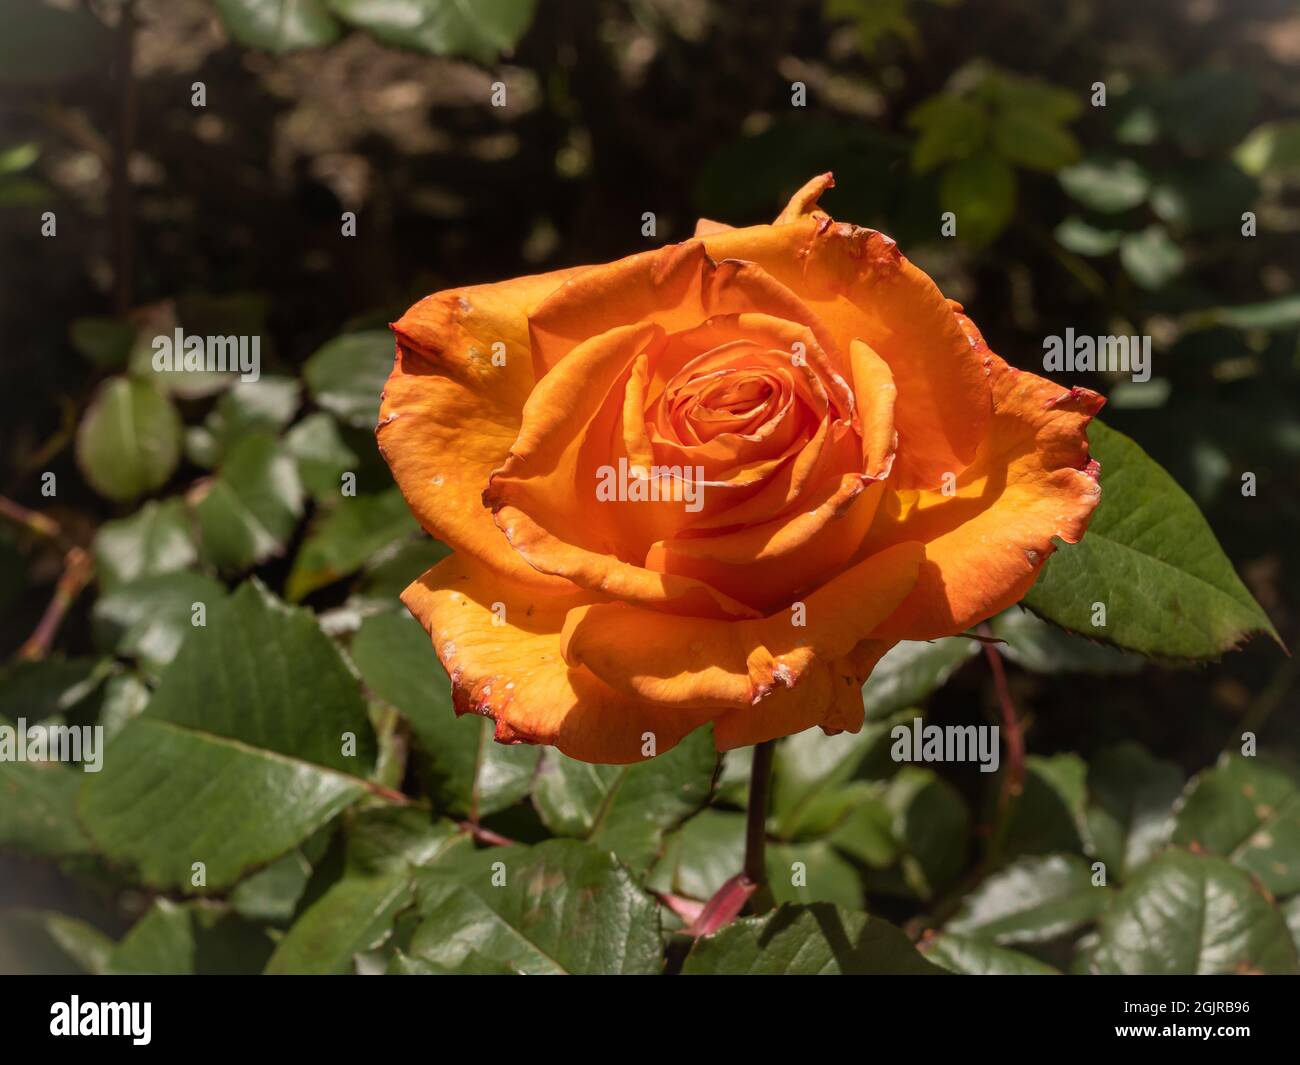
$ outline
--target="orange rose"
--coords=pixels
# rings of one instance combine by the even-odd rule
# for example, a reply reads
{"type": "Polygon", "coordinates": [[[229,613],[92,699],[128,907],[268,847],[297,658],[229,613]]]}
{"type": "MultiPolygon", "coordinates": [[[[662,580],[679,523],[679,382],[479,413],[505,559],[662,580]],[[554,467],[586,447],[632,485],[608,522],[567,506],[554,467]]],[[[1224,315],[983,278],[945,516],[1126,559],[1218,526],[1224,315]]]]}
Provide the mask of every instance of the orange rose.
{"type": "Polygon", "coordinates": [[[859,686],[893,643],[956,634],[1023,598],[1059,538],[1076,543],[1100,497],[1084,429],[1103,399],[1012,368],[990,351],[972,322],[881,233],[833,221],[816,203],[832,177],[810,180],[772,224],[736,229],[702,220],[693,239],[608,264],[441,292],[421,300],[396,323],[397,359],[381,405],[378,444],[421,524],[457,551],[407,588],[402,600],[427,629],[452,681],[456,711],[492,716],[498,741],[547,743],[585,762],[627,763],[665,750],[710,720],[722,751],[808,729],[857,731],[864,718],[859,686]]]}

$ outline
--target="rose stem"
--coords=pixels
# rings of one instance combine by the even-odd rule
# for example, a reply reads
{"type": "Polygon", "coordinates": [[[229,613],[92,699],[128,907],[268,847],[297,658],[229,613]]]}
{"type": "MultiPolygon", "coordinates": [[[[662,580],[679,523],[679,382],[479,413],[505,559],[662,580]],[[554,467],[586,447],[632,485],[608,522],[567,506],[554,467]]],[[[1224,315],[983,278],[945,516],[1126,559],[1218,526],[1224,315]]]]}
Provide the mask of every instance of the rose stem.
{"type": "MultiPolygon", "coordinates": [[[[1003,781],[999,802],[1000,808],[1005,808],[1011,799],[1019,796],[1023,789],[1025,748],[1021,723],[1012,700],[1001,654],[994,643],[984,642],[982,646],[988,659],[1001,709],[1002,731],[1007,745],[1008,765],[1003,781]]],[[[985,624],[980,627],[982,634],[992,637],[992,633],[985,624]]]]}
{"type": "Polygon", "coordinates": [[[775,741],[771,740],[754,745],[747,816],[746,841],[743,874],[753,885],[763,885],[766,881],[765,852],[766,824],[775,741]]]}
{"type": "Polygon", "coordinates": [[[17,651],[17,659],[40,660],[47,654],[66,614],[81,592],[94,577],[94,564],[88,553],[78,547],[71,547],[65,557],[65,568],[58,582],[53,596],[34,632],[17,651]]]}

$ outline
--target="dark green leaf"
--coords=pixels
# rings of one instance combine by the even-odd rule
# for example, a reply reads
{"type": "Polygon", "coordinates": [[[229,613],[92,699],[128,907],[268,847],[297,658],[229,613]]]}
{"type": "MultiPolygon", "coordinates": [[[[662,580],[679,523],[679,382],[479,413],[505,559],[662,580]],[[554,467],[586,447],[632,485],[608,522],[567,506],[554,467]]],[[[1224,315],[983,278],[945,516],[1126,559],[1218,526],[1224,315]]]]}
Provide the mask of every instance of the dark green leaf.
{"type": "Polygon", "coordinates": [[[1248,875],[1221,857],[1193,855],[1183,850],[1171,850],[1140,868],[1115,899],[1101,923],[1097,945],[1087,963],[1092,973],[1182,974],[1281,973],[1297,973],[1297,953],[1282,914],[1252,883],[1248,875]]]}
{"type": "MultiPolygon", "coordinates": [[[[77,796],[86,775],[80,769],[56,762],[17,761],[8,756],[0,759],[0,848],[24,854],[49,858],[59,858],[88,852],[88,843],[75,818],[77,796]]],[[[0,729],[14,729],[18,724],[0,716],[0,729]]]]}
{"type": "Polygon", "coordinates": [[[942,93],[916,108],[908,117],[908,125],[920,130],[913,147],[911,158],[912,169],[917,173],[925,173],[946,162],[969,158],[983,145],[989,128],[988,114],[984,107],[967,99],[948,93],[942,93]]]}
{"type": "Polygon", "coordinates": [[[1005,641],[999,650],[1004,656],[1023,668],[1037,673],[1054,674],[1068,672],[1084,672],[1102,674],[1132,674],[1142,668],[1142,659],[1071,633],[1044,621],[1023,609],[1011,608],[991,620],[991,628],[994,636],[1005,641]]]}
{"type": "Polygon", "coordinates": [[[143,577],[185,570],[197,560],[198,552],[193,540],[189,519],[182,500],[169,499],[161,502],[149,501],[132,516],[103,524],[94,538],[94,551],[98,578],[102,589],[108,591],[120,584],[143,577]]]}
{"type": "Polygon", "coordinates": [[[1060,975],[1057,970],[1026,954],[1005,948],[976,937],[946,932],[923,945],[923,954],[928,960],[955,973],[970,975],[1060,975]]]}
{"type": "Polygon", "coordinates": [[[340,498],[343,486],[342,475],[347,472],[358,473],[362,460],[345,441],[333,416],[323,412],[315,412],[290,429],[285,438],[285,446],[297,462],[301,478],[309,493],[318,500],[335,500],[340,498]]]}
{"type": "Polygon", "coordinates": [[[395,343],[391,333],[380,329],[343,335],[325,344],[309,358],[303,368],[303,376],[316,403],[348,424],[372,430],[377,422],[380,396],[394,363],[395,343]]]}
{"type": "Polygon", "coordinates": [[[1124,880],[1131,871],[1146,861],[1167,842],[1172,828],[1172,807],[1183,789],[1183,774],[1176,766],[1152,757],[1136,744],[1126,743],[1100,753],[1089,765],[1087,783],[1088,792],[1087,827],[1092,853],[1106,864],[1109,879],[1124,880]]]}
{"type": "Polygon", "coordinates": [[[293,849],[364,792],[363,782],[332,770],[208,733],[195,731],[145,715],[130,722],[107,748],[104,770],[91,776],[81,791],[79,815],[100,851],[115,862],[132,864],[144,885],[161,890],[222,890],[293,849]],[[197,862],[203,863],[204,884],[194,884],[197,862]]]}
{"type": "Polygon", "coordinates": [[[989,877],[964,900],[960,912],[946,925],[946,930],[984,939],[999,945],[1046,942],[1072,932],[1096,919],[1107,908],[1110,892],[1105,886],[1094,886],[1092,872],[1087,862],[1076,855],[1057,855],[1023,858],[989,877]]]}
{"type": "Polygon", "coordinates": [[[66,79],[91,75],[101,75],[111,55],[113,38],[111,31],[86,8],[57,8],[44,4],[34,4],[27,0],[0,0],[0,23],[6,30],[0,37],[0,84],[23,86],[49,86],[66,79]]]}
{"type": "Polygon", "coordinates": [[[656,855],[664,832],[685,820],[706,802],[718,762],[710,729],[697,729],[669,752],[637,765],[591,765],[571,759],[553,750],[546,750],[533,791],[533,800],[544,824],[555,834],[581,837],[603,850],[612,850],[624,864],[636,872],[646,869],[656,855]]]}
{"type": "Polygon", "coordinates": [[[356,571],[369,559],[400,540],[407,539],[419,532],[420,527],[412,516],[399,489],[395,486],[377,495],[341,497],[336,505],[313,525],[296,557],[286,585],[286,597],[294,603],[316,590],[356,571]]]}
{"type": "Polygon", "coordinates": [[[97,643],[105,650],[127,657],[137,658],[147,671],[158,673],[172,660],[191,629],[194,604],[203,604],[209,611],[224,599],[227,590],[212,578],[191,571],[144,577],[117,587],[95,601],[92,615],[97,643]]]}
{"type": "Polygon", "coordinates": [[[1049,118],[1037,112],[1019,107],[1003,110],[996,116],[993,126],[993,141],[999,152],[1012,163],[1032,170],[1053,173],[1077,162],[1081,153],[1078,142],[1071,133],[1049,118]]]}
{"type": "Polygon", "coordinates": [[[1176,843],[1193,845],[1228,858],[1235,864],[1254,875],[1273,895],[1280,897],[1300,892],[1300,788],[1293,774],[1275,765],[1234,754],[1223,757],[1215,768],[1196,776],[1177,815],[1173,838],[1176,843]]]}
{"type": "Polygon", "coordinates": [[[940,969],[924,959],[899,929],[878,918],[822,903],[805,907],[785,905],[768,915],[741,919],[714,934],[695,941],[682,972],[687,975],[791,975],[866,974],[907,975],[941,973],[940,969]]]}
{"type": "Polygon", "coordinates": [[[236,441],[225,457],[219,476],[211,482],[195,507],[206,555],[222,570],[241,571],[282,551],[303,510],[302,488],[295,463],[273,438],[262,434],[252,434],[236,441]]]}
{"type": "Polygon", "coordinates": [[[528,745],[508,746],[494,743],[492,722],[474,715],[457,718],[452,709],[450,683],[423,628],[404,612],[391,612],[367,618],[353,640],[349,651],[370,690],[409,719],[418,741],[429,760],[432,790],[441,807],[459,816],[483,817],[520,801],[531,788],[541,749],[528,745]]]}
{"type": "Polygon", "coordinates": [[[125,367],[135,338],[136,328],[129,323],[110,318],[83,317],[73,321],[70,328],[70,335],[73,346],[94,366],[105,369],[119,370],[125,367]]]}
{"type": "Polygon", "coordinates": [[[975,247],[983,247],[996,238],[1012,218],[1017,198],[1017,182],[1015,172],[1005,160],[991,150],[985,149],[967,159],[948,164],[942,172],[939,189],[939,198],[942,209],[955,214],[957,238],[975,247]]]}
{"type": "Polygon", "coordinates": [[[1135,652],[1167,658],[1200,659],[1216,657],[1258,631],[1277,637],[1269,619],[1240,581],[1197,507],[1181,488],[1130,439],[1094,420],[1089,431],[1092,452],[1101,463],[1101,502],[1081,543],[1055,551],[1024,603],[1056,624],[1135,652]],[[1097,602],[1105,605],[1105,627],[1094,627],[1091,622],[1097,602]]]}
{"type": "Polygon", "coordinates": [[[147,711],[148,716],[363,777],[374,768],[376,742],[357,682],[333,642],[323,634],[312,613],[281,604],[256,580],[242,585],[232,596],[208,609],[207,626],[192,629],[183,647],[163,675],[147,711]],[[355,753],[343,753],[347,736],[352,736],[355,753]]]}
{"type": "Polygon", "coordinates": [[[108,962],[108,972],[112,974],[217,975],[254,974],[260,971],[272,948],[271,941],[264,932],[222,908],[199,902],[178,904],[166,899],[158,899],[153,906],[114,948],[108,962]]]}
{"type": "Polygon", "coordinates": [[[457,863],[443,862],[418,872],[419,906],[423,919],[409,947],[412,957],[451,971],[464,966],[505,968],[521,974],[648,974],[660,972],[663,962],[658,905],[611,856],[587,844],[569,840],[551,840],[533,847],[512,846],[473,853],[457,863]]]}

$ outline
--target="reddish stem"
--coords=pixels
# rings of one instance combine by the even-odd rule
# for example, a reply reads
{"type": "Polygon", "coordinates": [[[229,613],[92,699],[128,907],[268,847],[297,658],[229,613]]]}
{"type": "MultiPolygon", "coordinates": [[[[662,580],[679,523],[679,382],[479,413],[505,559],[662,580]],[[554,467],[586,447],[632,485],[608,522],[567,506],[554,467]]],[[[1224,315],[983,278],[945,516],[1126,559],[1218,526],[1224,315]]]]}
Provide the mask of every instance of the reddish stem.
{"type": "Polygon", "coordinates": [[[37,660],[43,658],[48,652],[67,612],[94,575],[94,564],[88,553],[79,547],[71,547],[65,556],[64,569],[56,586],[54,594],[35,630],[18,650],[17,657],[21,659],[37,660]]]}
{"type": "MultiPolygon", "coordinates": [[[[1019,796],[1023,792],[1025,752],[1023,730],[1010,693],[1003,660],[997,644],[989,642],[981,642],[993,676],[996,693],[1001,707],[1002,735],[1006,745],[1008,765],[1002,779],[1002,785],[999,797],[999,808],[1003,810],[1012,799],[1019,796]]],[[[982,634],[991,638],[992,634],[987,625],[980,625],[982,634]]]]}

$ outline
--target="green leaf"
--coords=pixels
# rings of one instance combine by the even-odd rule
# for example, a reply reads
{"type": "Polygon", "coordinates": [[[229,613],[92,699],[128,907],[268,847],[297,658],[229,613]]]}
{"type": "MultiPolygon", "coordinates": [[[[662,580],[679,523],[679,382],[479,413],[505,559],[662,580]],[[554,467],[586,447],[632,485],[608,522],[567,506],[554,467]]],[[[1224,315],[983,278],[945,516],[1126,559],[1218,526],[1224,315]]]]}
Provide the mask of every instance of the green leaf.
{"type": "Polygon", "coordinates": [[[251,433],[277,434],[291,421],[300,404],[300,385],[294,378],[263,376],[255,381],[236,381],[220,397],[205,422],[205,430],[211,434],[218,457],[239,439],[251,433]]]}
{"type": "Polygon", "coordinates": [[[805,907],[785,905],[766,916],[743,918],[713,934],[696,940],[683,968],[683,975],[828,975],[901,975],[938,974],[944,971],[924,959],[899,929],[876,917],[822,903],[805,907]]]}
{"type": "Polygon", "coordinates": [[[1080,544],[1062,547],[1052,555],[1024,601],[1032,610],[1064,627],[1135,652],[1171,659],[1203,659],[1216,657],[1259,631],[1277,638],[1271,623],[1237,576],[1196,505],[1178,485],[1129,438],[1094,420],[1089,431],[1092,452],[1100,462],[1101,501],[1080,544]],[[1093,627],[1091,620],[1096,602],[1106,605],[1105,627],[1093,627]]]}
{"type": "Polygon", "coordinates": [[[890,833],[902,862],[896,876],[872,875],[868,881],[869,889],[883,892],[910,894],[927,900],[948,885],[964,867],[970,834],[970,816],[964,801],[951,785],[930,770],[905,765],[889,783],[882,797],[884,805],[891,815],[890,833]]]}
{"type": "MultiPolygon", "coordinates": [[[[77,797],[85,777],[81,770],[61,763],[18,761],[2,758],[0,762],[0,849],[46,858],[61,858],[86,853],[89,849],[88,842],[75,817],[77,797]]],[[[14,728],[16,723],[0,717],[0,728],[14,728]]]]}
{"type": "Polygon", "coordinates": [[[84,317],[73,320],[70,329],[70,338],[73,345],[92,365],[103,369],[119,370],[125,367],[135,339],[136,329],[132,324],[111,318],[84,317]]]}
{"type": "Polygon", "coordinates": [[[224,459],[219,476],[209,483],[195,510],[201,531],[205,555],[224,571],[240,571],[282,552],[303,510],[302,488],[295,463],[273,438],[260,433],[247,436],[235,442],[224,459]]]}
{"type": "Polygon", "coordinates": [[[1168,225],[1187,231],[1211,233],[1225,229],[1237,229],[1241,223],[1241,215],[1251,207],[1258,192],[1256,183],[1232,163],[1221,160],[1195,162],[1185,162],[1176,170],[1162,177],[1152,190],[1150,201],[1153,212],[1168,225]]]}
{"type": "Polygon", "coordinates": [[[942,209],[955,214],[957,237],[974,247],[982,247],[990,243],[1000,234],[1012,217],[1017,199],[1017,179],[1014,171],[1005,159],[991,150],[985,149],[967,159],[948,164],[942,172],[939,189],[939,200],[942,209]]]}
{"type": "Polygon", "coordinates": [[[1141,658],[1095,642],[1057,627],[1020,608],[1010,608],[993,619],[990,626],[994,636],[1006,642],[998,649],[1005,657],[1031,672],[1050,674],[1077,672],[1104,674],[1133,674],[1144,666],[1141,658]]]}
{"type": "Polygon", "coordinates": [[[450,683],[433,650],[429,637],[415,620],[401,611],[367,617],[351,643],[350,654],[369,689],[409,719],[418,742],[429,759],[430,789],[439,806],[460,817],[484,817],[519,802],[531,789],[541,751],[529,745],[509,746],[494,743],[492,722],[472,714],[457,718],[452,708],[450,683]]]}
{"type": "Polygon", "coordinates": [[[159,673],[174,657],[191,629],[193,605],[200,602],[209,610],[225,598],[226,589],[213,579],[197,573],[181,572],[144,577],[116,587],[95,601],[92,613],[96,642],[102,649],[127,657],[137,658],[146,671],[159,673]]]}
{"type": "Polygon", "coordinates": [[[250,581],[208,610],[206,627],[193,628],[182,648],[163,675],[148,708],[147,717],[202,731],[357,776],[366,776],[374,767],[377,746],[358,684],[333,641],[323,633],[311,612],[279,603],[258,581],[250,581]],[[347,736],[352,736],[355,753],[343,753],[347,736]]]}
{"type": "Polygon", "coordinates": [[[1143,288],[1159,289],[1181,273],[1185,264],[1185,256],[1179,245],[1172,240],[1163,226],[1151,225],[1139,232],[1126,235],[1120,242],[1119,253],[1121,263],[1130,277],[1143,288]]]}
{"type": "Polygon", "coordinates": [[[0,84],[15,86],[50,86],[67,79],[102,74],[112,55],[113,33],[88,10],[80,8],[57,8],[44,4],[33,4],[28,0],[0,0],[0,24],[6,28],[0,38],[0,84]]]}
{"type": "Polygon", "coordinates": [[[118,502],[127,502],[156,489],[166,482],[178,465],[181,451],[181,421],[171,402],[148,383],[116,376],[102,385],[83,416],[76,438],[77,462],[88,483],[101,495],[118,502]]]}
{"type": "Polygon", "coordinates": [[[1234,160],[1248,175],[1257,176],[1274,174],[1293,177],[1300,172],[1300,120],[1291,119],[1266,123],[1254,129],[1233,153],[1234,160]]]}
{"type": "Polygon", "coordinates": [[[1186,152],[1193,155],[1203,155],[1211,151],[1225,149],[1245,136],[1256,109],[1258,94],[1254,72],[1230,67],[1190,69],[1158,88],[1157,101],[1161,130],[1175,139],[1186,152]]]}
{"type": "Polygon", "coordinates": [[[1221,324],[1243,330],[1287,331],[1300,325],[1300,293],[1256,303],[1232,307],[1212,308],[1199,313],[1205,325],[1221,324]]]}
{"type": "Polygon", "coordinates": [[[114,948],[107,963],[109,974],[221,975],[258,974],[272,948],[272,944],[266,933],[223,908],[200,902],[176,903],[166,899],[157,899],[153,906],[114,948]]]}
{"type": "Polygon", "coordinates": [[[356,571],[369,559],[398,541],[412,537],[420,530],[399,489],[395,486],[377,495],[342,497],[334,507],[314,523],[296,557],[286,585],[286,597],[294,603],[312,592],[356,571]]]}
{"type": "Polygon", "coordinates": [[[730,878],[743,867],[746,824],[744,813],[709,807],[687,821],[677,830],[667,835],[661,857],[652,870],[648,883],[653,889],[700,900],[707,900],[730,878]]]}
{"type": "Polygon", "coordinates": [[[111,939],[86,922],[52,911],[10,909],[0,913],[0,973],[25,975],[69,975],[83,973],[99,975],[105,971],[114,945],[111,939]]]}
{"type": "Polygon", "coordinates": [[[391,0],[378,4],[370,0],[330,0],[331,8],[344,21],[368,31],[384,42],[440,55],[463,56],[488,63],[511,51],[532,23],[537,0],[477,0],[472,5],[456,0],[391,0]]]}
{"type": "Polygon", "coordinates": [[[891,648],[878,662],[863,687],[862,694],[868,720],[876,720],[891,717],[900,711],[921,705],[930,694],[944,685],[952,674],[969,658],[978,652],[978,643],[960,636],[926,642],[904,641],[891,648]]]}
{"type": "Polygon", "coordinates": [[[302,849],[296,849],[240,882],[229,896],[230,905],[241,917],[258,923],[284,924],[290,921],[310,879],[312,868],[302,849]]]}
{"type": "Polygon", "coordinates": [[[395,343],[392,334],[384,330],[372,330],[343,335],[325,344],[310,357],[303,367],[303,375],[314,401],[322,408],[348,424],[373,431],[377,421],[381,393],[394,364],[395,343]]]}
{"type": "Polygon", "coordinates": [[[1131,209],[1145,201],[1149,191],[1149,181],[1144,171],[1134,162],[1126,159],[1110,160],[1089,159],[1061,171],[1058,176],[1061,185],[1068,195],[1086,207],[1104,213],[1120,213],[1131,209]]]}
{"type": "Polygon", "coordinates": [[[1072,90],[1035,79],[1023,78],[1000,71],[991,86],[996,101],[1001,108],[1032,114],[1041,121],[1059,124],[1072,121],[1082,114],[1084,107],[1079,95],[1072,90]]]}
{"type": "Polygon", "coordinates": [[[79,657],[66,659],[56,658],[33,660],[16,659],[0,667],[0,716],[23,717],[33,722],[58,714],[66,714],[79,707],[96,692],[113,668],[111,662],[103,658],[79,657]]]}
{"type": "Polygon", "coordinates": [[[1057,970],[1026,954],[1005,948],[976,937],[945,932],[923,945],[923,954],[930,961],[952,972],[969,975],[1005,975],[1014,976],[1037,975],[1060,975],[1057,970]]]}
{"type": "Polygon", "coordinates": [[[222,737],[144,715],[130,722],[107,748],[104,770],[91,776],[81,790],[79,816],[97,846],[110,860],[134,866],[143,885],[160,890],[224,890],[255,870],[290,851],[364,793],[364,782],[330,769],[222,737]],[[195,862],[203,862],[205,884],[193,884],[195,862]]]}
{"type": "Polygon", "coordinates": [[[1108,878],[1123,881],[1133,869],[1146,861],[1168,841],[1173,826],[1172,808],[1183,790],[1183,775],[1176,765],[1154,758],[1134,743],[1126,743],[1102,752],[1089,765],[1087,782],[1088,798],[1086,820],[1091,852],[1106,864],[1108,878]]]}
{"type": "Polygon", "coordinates": [[[182,571],[197,561],[198,555],[185,506],[180,499],[169,499],[161,502],[149,501],[130,517],[107,522],[98,529],[93,547],[100,587],[106,591],[138,578],[182,571]]]}
{"type": "Polygon", "coordinates": [[[853,910],[861,907],[863,900],[863,884],[857,870],[826,841],[806,841],[797,843],[774,843],[766,849],[765,860],[769,886],[776,902],[802,904],[829,903],[853,910]]]}
{"type": "Polygon", "coordinates": [[[662,937],[658,907],[611,855],[586,844],[569,840],[551,840],[533,847],[514,846],[481,851],[418,871],[420,923],[410,944],[410,956],[445,969],[497,967],[523,974],[654,974],[663,969],[662,937]]]}
{"type": "Polygon", "coordinates": [[[1297,951],[1281,912],[1252,884],[1249,875],[1221,857],[1193,855],[1183,850],[1171,850],[1140,868],[1116,898],[1101,922],[1096,948],[1091,952],[1087,966],[1092,973],[1168,974],[1297,973],[1297,951]]]}
{"type": "Polygon", "coordinates": [[[348,848],[348,872],[307,908],[282,939],[266,968],[267,973],[318,974],[353,973],[356,955],[377,947],[390,936],[396,917],[413,904],[414,894],[411,866],[429,866],[457,847],[470,848],[469,840],[448,822],[430,823],[426,814],[414,809],[383,808],[365,813],[352,828],[348,848]]]}
{"type": "Polygon", "coordinates": [[[360,595],[368,599],[383,601],[392,606],[400,606],[398,599],[402,591],[429,569],[451,553],[446,544],[425,537],[401,545],[393,550],[381,552],[371,560],[361,584],[360,595]]]}
{"type": "Polygon", "coordinates": [[[965,899],[958,914],[945,926],[944,930],[984,939],[1003,946],[1021,943],[1043,943],[1071,933],[1096,919],[1106,908],[1111,893],[1105,886],[1093,886],[1091,870],[1087,862],[1076,855],[1057,855],[1023,858],[989,877],[965,899]]]}
{"type": "Polygon", "coordinates": [[[324,47],[338,38],[340,30],[338,24],[330,14],[325,0],[217,0],[217,8],[223,22],[234,38],[245,46],[267,50],[279,54],[301,49],[324,47]]]}
{"type": "Polygon", "coordinates": [[[1059,224],[1054,233],[1056,239],[1064,248],[1077,254],[1091,257],[1107,255],[1116,250],[1124,233],[1118,230],[1102,230],[1087,223],[1076,216],[1069,216],[1059,224]]]}
{"type": "Polygon", "coordinates": [[[581,837],[602,850],[610,850],[635,873],[646,869],[657,854],[663,833],[681,823],[707,802],[718,761],[710,729],[696,729],[669,752],[635,765],[594,765],[573,760],[553,750],[546,750],[533,789],[533,802],[545,826],[556,835],[581,837]]]}
{"type": "Polygon", "coordinates": [[[1077,162],[1081,154],[1080,146],[1072,134],[1050,118],[1032,110],[1016,107],[1000,111],[993,122],[993,142],[1003,157],[1016,165],[1041,172],[1054,173],[1077,162]]]}
{"type": "Polygon", "coordinates": [[[342,475],[346,472],[358,472],[362,460],[344,439],[333,416],[323,412],[315,412],[294,425],[285,436],[285,446],[297,462],[302,481],[309,493],[317,500],[339,499],[342,488],[342,475]]]}
{"type": "Polygon", "coordinates": [[[1228,858],[1236,865],[1254,875],[1274,896],[1283,897],[1300,891],[1300,787],[1294,775],[1275,765],[1234,754],[1222,756],[1217,766],[1196,776],[1178,813],[1172,839],[1177,843],[1196,846],[1228,858]]]}
{"type": "Polygon", "coordinates": [[[985,108],[974,102],[949,93],[941,93],[915,108],[908,116],[908,125],[919,129],[920,133],[913,145],[911,161],[914,173],[925,173],[946,162],[970,158],[984,143],[989,126],[989,117],[985,108]]]}
{"type": "Polygon", "coordinates": [[[782,838],[823,835],[859,801],[859,797],[844,790],[845,783],[877,762],[885,761],[891,774],[896,766],[889,760],[890,730],[905,716],[908,723],[916,716],[913,710],[893,718],[867,721],[860,732],[828,736],[812,729],[783,739],[778,745],[775,755],[771,820],[775,834],[782,838]]]}
{"type": "Polygon", "coordinates": [[[1029,755],[1026,759],[1026,770],[1023,793],[1016,803],[1006,831],[1004,846],[1005,856],[1044,854],[1082,851],[1085,814],[1087,766],[1080,757],[1070,753],[1061,753],[1048,757],[1029,755]]]}

